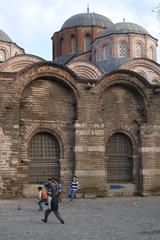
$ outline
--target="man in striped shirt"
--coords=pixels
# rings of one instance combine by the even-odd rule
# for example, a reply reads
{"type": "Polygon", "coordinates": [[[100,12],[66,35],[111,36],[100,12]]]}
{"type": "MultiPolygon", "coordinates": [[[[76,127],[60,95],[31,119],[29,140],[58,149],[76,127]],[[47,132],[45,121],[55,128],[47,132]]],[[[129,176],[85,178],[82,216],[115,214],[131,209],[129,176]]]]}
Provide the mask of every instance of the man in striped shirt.
{"type": "Polygon", "coordinates": [[[79,186],[79,184],[77,180],[76,176],[74,176],[71,183],[69,191],[69,195],[70,201],[73,201],[74,198],[76,198],[76,193],[79,186]]]}

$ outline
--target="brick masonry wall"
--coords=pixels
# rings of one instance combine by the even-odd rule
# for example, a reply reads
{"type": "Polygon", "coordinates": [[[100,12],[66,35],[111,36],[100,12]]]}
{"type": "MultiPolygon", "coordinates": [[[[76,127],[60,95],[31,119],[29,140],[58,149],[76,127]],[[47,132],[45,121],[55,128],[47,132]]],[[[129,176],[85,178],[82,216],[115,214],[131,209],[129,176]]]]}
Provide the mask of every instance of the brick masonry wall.
{"type": "Polygon", "coordinates": [[[143,161],[142,164],[141,173],[143,181],[143,195],[151,195],[160,194],[160,159],[159,155],[160,151],[160,126],[158,125],[154,125],[146,124],[141,127],[141,131],[142,145],[140,149],[138,150],[141,152],[143,161]]]}
{"type": "Polygon", "coordinates": [[[5,193],[5,196],[15,196],[18,194],[19,188],[18,190],[19,187],[17,183],[17,178],[16,176],[18,160],[18,152],[19,134],[18,117],[17,104],[14,96],[13,85],[14,80],[13,79],[10,74],[4,74],[4,76],[0,78],[0,190],[1,188],[0,195],[2,198],[5,193]]]}
{"type": "Polygon", "coordinates": [[[143,188],[144,186],[143,193],[145,195],[151,195],[160,194],[160,111],[159,107],[160,103],[160,94],[158,93],[154,93],[154,91],[152,91],[152,92],[149,104],[148,117],[148,124],[144,124],[141,128],[141,132],[142,144],[140,151],[142,155],[143,163],[141,171],[142,176],[143,180],[143,188]]]}
{"type": "Polygon", "coordinates": [[[159,95],[152,94],[152,89],[145,82],[128,72],[123,71],[104,76],[104,78],[95,85],[89,87],[87,83],[78,82],[74,75],[62,67],[49,63],[38,64],[38,63],[33,66],[20,73],[9,74],[5,73],[1,74],[0,79],[0,107],[1,111],[0,126],[0,190],[1,196],[15,197],[23,194],[23,184],[29,183],[28,174],[28,146],[33,135],[41,131],[50,132],[56,136],[60,145],[61,176],[64,181],[64,191],[67,195],[68,188],[72,175],[76,174],[80,184],[79,194],[84,197],[91,196],[105,196],[107,189],[106,145],[110,136],[116,132],[120,132],[126,134],[130,138],[133,145],[134,177],[134,183],[143,195],[153,192],[157,194],[159,187],[159,152],[160,140],[159,127],[160,123],[159,116],[159,95]],[[152,129],[152,133],[147,133],[151,125],[152,129]]]}

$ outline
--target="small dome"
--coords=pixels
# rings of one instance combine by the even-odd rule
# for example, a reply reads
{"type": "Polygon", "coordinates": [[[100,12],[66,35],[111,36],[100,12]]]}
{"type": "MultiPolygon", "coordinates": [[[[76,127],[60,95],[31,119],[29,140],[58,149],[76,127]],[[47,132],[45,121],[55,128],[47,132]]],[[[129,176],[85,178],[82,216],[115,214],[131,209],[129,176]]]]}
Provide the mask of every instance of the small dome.
{"type": "Polygon", "coordinates": [[[11,42],[12,42],[12,41],[8,35],[4,32],[1,30],[0,31],[0,41],[11,42]]]}
{"type": "Polygon", "coordinates": [[[147,35],[145,34],[149,35],[149,33],[142,27],[141,26],[134,23],[128,22],[119,22],[121,23],[117,23],[109,26],[107,30],[103,32],[102,36],[106,36],[114,34],[118,34],[133,33],[147,35]]]}
{"type": "Polygon", "coordinates": [[[86,12],[88,13],[83,13],[75,15],[71,17],[67,20],[64,23],[61,28],[61,30],[66,29],[64,28],[69,28],[79,26],[92,26],[109,27],[107,26],[114,24],[111,21],[111,20],[104,16],[94,13],[90,13],[86,12]]]}

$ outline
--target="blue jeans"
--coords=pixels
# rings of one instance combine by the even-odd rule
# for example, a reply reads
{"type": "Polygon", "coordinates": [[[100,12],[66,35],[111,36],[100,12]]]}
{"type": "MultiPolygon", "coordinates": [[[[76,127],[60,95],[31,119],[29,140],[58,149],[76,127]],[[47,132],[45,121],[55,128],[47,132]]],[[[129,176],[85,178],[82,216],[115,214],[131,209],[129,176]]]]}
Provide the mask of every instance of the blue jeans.
{"type": "Polygon", "coordinates": [[[47,200],[43,200],[41,198],[38,202],[38,203],[40,210],[43,210],[43,203],[46,205],[48,205],[48,201],[47,200]]]}
{"type": "Polygon", "coordinates": [[[76,192],[78,191],[72,188],[70,188],[69,193],[69,197],[72,202],[74,198],[75,200],[76,196],[76,192]]]}

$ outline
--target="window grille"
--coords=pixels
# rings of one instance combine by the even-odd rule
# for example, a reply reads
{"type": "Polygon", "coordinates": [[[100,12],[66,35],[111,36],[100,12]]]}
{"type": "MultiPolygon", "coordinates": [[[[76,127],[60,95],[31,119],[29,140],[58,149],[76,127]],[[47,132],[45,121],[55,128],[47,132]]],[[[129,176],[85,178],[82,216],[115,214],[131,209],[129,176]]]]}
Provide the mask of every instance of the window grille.
{"type": "Polygon", "coordinates": [[[60,168],[59,157],[60,159],[59,152],[59,145],[56,138],[51,134],[47,133],[39,133],[35,135],[34,135],[29,145],[29,161],[30,159],[29,168],[29,172],[30,182],[35,183],[37,184],[42,183],[47,179],[54,176],[55,177],[59,178],[60,174],[60,168]]]}
{"type": "Polygon", "coordinates": [[[136,56],[134,57],[138,58],[141,58],[142,56],[142,45],[139,43],[137,43],[136,46],[136,56]]]}
{"type": "Polygon", "coordinates": [[[120,42],[119,45],[119,57],[122,58],[127,56],[127,54],[126,43],[122,42],[120,42]]]}
{"type": "Polygon", "coordinates": [[[118,134],[114,134],[109,140],[107,144],[107,170],[108,182],[110,183],[117,182],[115,183],[124,182],[130,182],[132,179],[132,166],[131,147],[131,143],[127,137],[123,134],[117,133],[118,134]]]}

